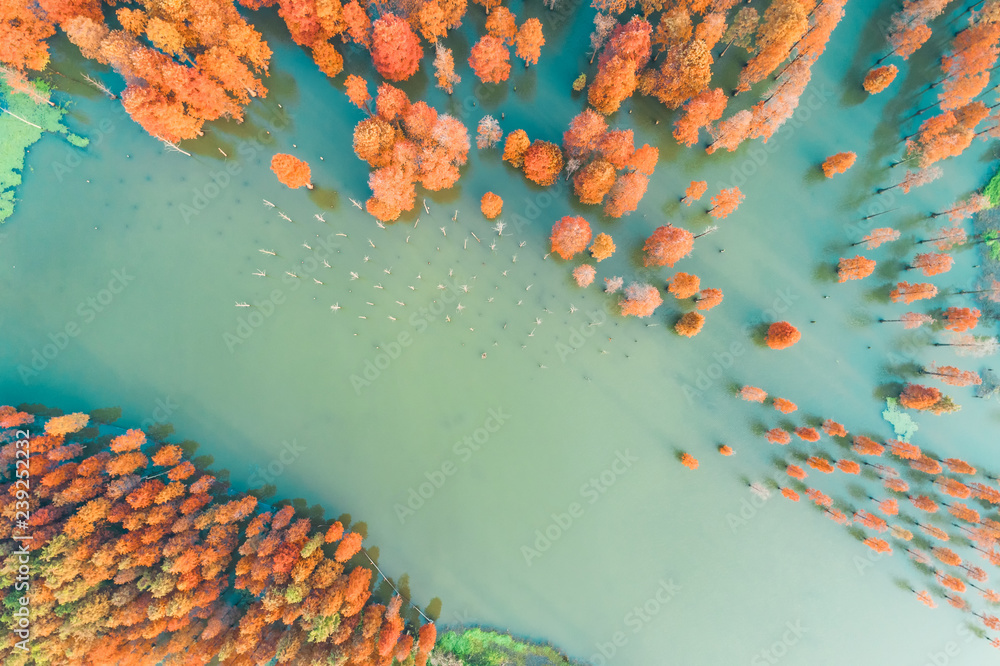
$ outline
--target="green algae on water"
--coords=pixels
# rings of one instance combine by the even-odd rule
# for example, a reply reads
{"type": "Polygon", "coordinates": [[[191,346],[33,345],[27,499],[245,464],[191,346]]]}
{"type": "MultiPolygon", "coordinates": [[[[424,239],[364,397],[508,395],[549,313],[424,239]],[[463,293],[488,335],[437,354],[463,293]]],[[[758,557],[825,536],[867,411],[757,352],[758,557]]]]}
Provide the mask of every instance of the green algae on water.
{"type": "MultiPolygon", "coordinates": [[[[21,184],[27,150],[40,139],[45,132],[49,132],[63,135],[69,143],[80,148],[88,146],[89,140],[71,133],[61,122],[64,112],[62,108],[38,104],[27,95],[13,92],[5,82],[0,81],[0,105],[10,113],[0,113],[0,163],[0,224],[14,213],[16,188],[21,184]]],[[[39,92],[46,95],[49,91],[44,82],[32,82],[39,92]]]]}
{"type": "Polygon", "coordinates": [[[900,440],[904,442],[908,442],[918,429],[918,425],[907,413],[900,410],[898,406],[898,402],[896,398],[886,398],[887,407],[882,413],[883,418],[892,425],[895,433],[900,440]]]}

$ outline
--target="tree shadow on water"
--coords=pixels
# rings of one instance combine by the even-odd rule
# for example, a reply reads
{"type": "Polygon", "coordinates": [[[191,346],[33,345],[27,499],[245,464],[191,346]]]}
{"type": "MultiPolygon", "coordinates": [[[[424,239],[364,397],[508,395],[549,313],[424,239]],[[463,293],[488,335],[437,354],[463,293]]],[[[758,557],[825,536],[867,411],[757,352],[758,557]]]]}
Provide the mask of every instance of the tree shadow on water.
{"type": "Polygon", "coordinates": [[[320,208],[326,210],[334,210],[338,208],[339,204],[339,195],[337,191],[331,188],[319,186],[315,186],[308,192],[308,196],[311,201],[320,208]]]}

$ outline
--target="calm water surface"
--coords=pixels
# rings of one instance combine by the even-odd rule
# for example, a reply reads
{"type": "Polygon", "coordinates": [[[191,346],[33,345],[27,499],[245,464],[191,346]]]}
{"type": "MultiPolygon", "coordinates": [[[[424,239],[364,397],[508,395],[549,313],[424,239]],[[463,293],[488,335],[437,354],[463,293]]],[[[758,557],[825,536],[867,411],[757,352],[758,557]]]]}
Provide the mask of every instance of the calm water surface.
{"type": "MultiPolygon", "coordinates": [[[[661,149],[661,161],[640,210],[619,221],[531,185],[500,160],[500,151],[474,151],[459,183],[384,230],[349,203],[367,198],[367,167],[351,153],[351,129],[362,116],[270,19],[262,24],[275,54],[267,99],[253,104],[243,125],[215,123],[187,156],[165,152],[111,103],[74,84],[73,129],[94,142],[83,154],[52,139],[33,148],[19,206],[0,243],[0,402],[42,402],[75,411],[120,404],[130,426],[159,419],[174,423],[178,437],[198,440],[241,488],[272,478],[282,496],[305,498],[365,523],[383,570],[405,576],[416,603],[439,599],[443,624],[480,623],[551,641],[578,658],[617,664],[884,664],[924,665],[948,648],[948,664],[984,664],[995,655],[984,640],[967,640],[963,616],[949,609],[927,610],[898,585],[903,580],[922,590],[927,583],[902,556],[878,558],[813,508],[779,498],[753,502],[746,482],[780,477],[779,451],[753,432],[790,419],[730,397],[733,384],[752,383],[799,403],[798,419],[834,417],[853,431],[888,438],[879,397],[901,379],[892,352],[908,336],[874,320],[906,311],[885,296],[912,247],[905,241],[869,253],[881,266],[866,282],[836,285],[832,266],[867,231],[856,223],[877,201],[902,210],[877,219],[918,238],[934,227],[923,216],[980,187],[991,172],[992,148],[981,142],[948,164],[944,180],[905,196],[869,194],[903,175],[886,169],[922,82],[935,75],[941,44],[934,42],[909,61],[888,93],[866,100],[856,84],[883,44],[877,27],[893,7],[854,1],[817,68],[796,122],[783,128],[764,152],[757,143],[727,155],[679,149],[670,137],[670,117],[648,100],[635,100],[610,120],[661,149]],[[691,179],[708,180],[709,194],[738,183],[748,199],[677,267],[726,293],[695,340],[679,338],[670,329],[682,311],[671,298],[650,320],[623,320],[598,285],[613,274],[663,283],[674,271],[642,271],[636,257],[643,238],[667,220],[700,232],[711,222],[703,205],[677,205],[691,179]],[[569,278],[573,264],[544,256],[552,221],[574,212],[615,237],[618,253],[598,266],[598,282],[582,291],[569,278]],[[312,164],[315,191],[289,191],[267,169],[274,152],[291,152],[312,164]],[[752,339],[760,323],[778,316],[801,327],[803,340],[789,351],[772,352],[752,339]],[[478,212],[478,199],[489,189],[503,196],[508,227],[500,238],[478,212]],[[817,170],[823,157],[853,149],[860,159],[849,173],[827,181],[817,170]],[[24,381],[18,371],[50,343],[50,335],[65,346],[24,381]],[[676,463],[681,449],[701,458],[696,473],[676,463]],[[714,452],[724,442],[738,451],[732,459],[714,452]],[[67,323],[78,326],[78,336],[62,340],[67,323]]],[[[450,99],[422,73],[404,87],[473,126],[484,113],[504,114],[503,129],[555,141],[586,100],[566,93],[588,58],[572,55],[589,31],[592,9],[553,30],[543,9],[513,4],[519,18],[542,15],[549,40],[538,68],[513,67],[512,81],[479,94],[471,71],[450,99]]],[[[989,468],[1000,408],[955,388],[961,415],[920,418],[915,442],[940,456],[959,455],[989,468]]],[[[957,268],[934,282],[971,287],[978,254],[963,249],[957,268]]],[[[461,63],[483,18],[473,5],[463,33],[450,40],[461,63]]],[[[810,481],[829,494],[850,497],[843,475],[810,481]]],[[[68,47],[56,56],[56,68],[68,75],[81,69],[68,47]]],[[[953,361],[951,352],[921,347],[914,362],[953,361]]],[[[931,305],[961,304],[959,298],[939,297],[931,305]]]]}

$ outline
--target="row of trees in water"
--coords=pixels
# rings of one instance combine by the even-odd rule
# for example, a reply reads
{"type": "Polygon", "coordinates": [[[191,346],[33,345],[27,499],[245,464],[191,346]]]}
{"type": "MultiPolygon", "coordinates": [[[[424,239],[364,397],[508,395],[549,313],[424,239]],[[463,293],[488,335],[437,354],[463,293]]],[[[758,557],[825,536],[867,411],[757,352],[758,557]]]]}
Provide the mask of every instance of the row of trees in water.
{"type": "Polygon", "coordinates": [[[142,431],[133,429],[114,437],[100,436],[85,414],[39,417],[6,405],[0,408],[0,491],[6,502],[0,516],[0,578],[8,599],[0,617],[6,629],[0,649],[4,664],[50,663],[247,664],[267,663],[389,665],[395,661],[425,665],[436,638],[433,623],[417,624],[398,595],[381,604],[372,597],[373,563],[362,553],[362,534],[349,531],[338,521],[319,522],[297,513],[293,506],[268,507],[193,463],[184,447],[148,439],[142,431]],[[15,614],[20,596],[29,598],[27,622],[15,614]],[[16,629],[30,624],[29,638],[20,649],[16,629]]]}
{"type": "MultiPolygon", "coordinates": [[[[795,502],[808,499],[820,513],[849,529],[850,533],[876,554],[890,555],[899,550],[908,555],[921,582],[907,583],[918,600],[933,608],[939,599],[972,616],[975,633],[1000,649],[1000,635],[990,635],[988,630],[1000,632],[1000,622],[993,609],[1000,601],[1000,594],[990,584],[991,572],[1000,565],[1000,522],[989,516],[1000,507],[1000,491],[995,487],[1000,478],[958,457],[939,457],[910,442],[897,439],[883,440],[863,434],[850,434],[845,426],[831,419],[805,417],[799,424],[783,423],[773,427],[759,426],[767,441],[785,448],[774,461],[783,474],[770,482],[786,498],[795,502]],[[850,477],[854,489],[849,496],[835,497],[808,478],[822,478],[839,472],[850,477]]],[[[797,405],[788,399],[770,396],[761,388],[744,385],[736,393],[740,399],[769,406],[784,416],[798,411],[797,405]]],[[[697,458],[686,452],[681,463],[692,469],[698,468],[697,458]]],[[[753,484],[754,491],[766,495],[770,492],[765,484],[753,484]]],[[[724,455],[733,455],[733,448],[724,445],[718,450],[724,455]]]]}

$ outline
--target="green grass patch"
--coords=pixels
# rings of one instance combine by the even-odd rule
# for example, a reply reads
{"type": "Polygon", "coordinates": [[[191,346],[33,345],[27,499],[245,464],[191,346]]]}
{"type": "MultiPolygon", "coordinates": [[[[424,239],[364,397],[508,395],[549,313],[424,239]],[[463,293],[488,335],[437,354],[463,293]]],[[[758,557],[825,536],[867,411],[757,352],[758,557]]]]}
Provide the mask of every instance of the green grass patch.
{"type": "Polygon", "coordinates": [[[439,637],[434,651],[440,658],[441,663],[453,663],[456,657],[463,666],[574,666],[575,662],[570,661],[565,655],[549,645],[541,645],[520,640],[508,634],[476,628],[472,628],[460,632],[448,631],[439,637]]]}

